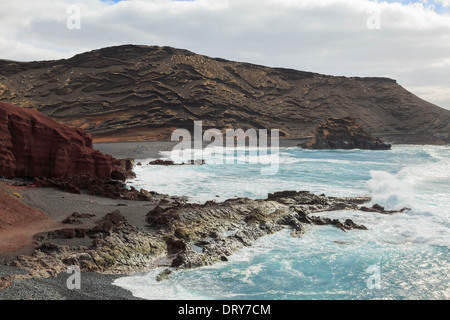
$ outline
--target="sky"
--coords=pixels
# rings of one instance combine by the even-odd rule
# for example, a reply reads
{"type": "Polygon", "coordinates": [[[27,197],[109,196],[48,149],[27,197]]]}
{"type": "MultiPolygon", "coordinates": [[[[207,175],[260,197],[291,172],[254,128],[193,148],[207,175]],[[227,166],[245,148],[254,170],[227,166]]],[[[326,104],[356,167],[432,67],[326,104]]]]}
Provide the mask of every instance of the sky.
{"type": "Polygon", "coordinates": [[[127,44],[170,46],[189,50],[199,54],[232,60],[339,76],[366,76],[387,77],[396,79],[400,85],[422,98],[439,106],[450,110],[450,0],[376,1],[372,0],[153,0],[0,0],[0,59],[26,61],[68,58],[78,53],[109,46],[127,44]]]}

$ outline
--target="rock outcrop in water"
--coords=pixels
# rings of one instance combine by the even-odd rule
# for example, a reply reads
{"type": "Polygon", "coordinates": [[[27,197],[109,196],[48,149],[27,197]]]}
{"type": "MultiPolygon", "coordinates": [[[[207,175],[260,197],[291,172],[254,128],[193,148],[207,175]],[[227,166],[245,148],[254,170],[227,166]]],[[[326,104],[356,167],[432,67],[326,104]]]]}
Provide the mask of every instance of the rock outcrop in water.
{"type": "Polygon", "coordinates": [[[359,210],[367,212],[374,212],[384,214],[389,214],[400,213],[411,210],[410,208],[404,207],[402,209],[398,210],[387,210],[382,206],[378,204],[374,204],[371,208],[364,206],[360,207],[360,209],[359,210]]]}
{"type": "Polygon", "coordinates": [[[315,149],[358,149],[381,150],[389,150],[391,145],[383,142],[380,138],[374,137],[360,126],[356,121],[356,119],[346,117],[344,118],[328,118],[325,122],[318,125],[315,130],[314,135],[312,140],[301,145],[302,148],[315,149]]]}
{"type": "Polygon", "coordinates": [[[222,203],[210,201],[202,205],[194,204],[164,209],[157,207],[147,215],[147,221],[151,227],[159,230],[168,245],[168,250],[176,255],[172,262],[172,267],[177,269],[192,268],[208,265],[221,261],[227,261],[227,257],[237,250],[245,246],[249,246],[257,239],[265,235],[272,234],[286,228],[292,229],[291,236],[300,237],[306,230],[306,225],[310,224],[321,225],[333,225],[344,231],[355,229],[367,229],[363,226],[359,225],[348,219],[343,222],[338,220],[312,216],[312,213],[335,210],[349,210],[356,209],[358,204],[368,201],[366,197],[346,198],[335,198],[315,195],[308,192],[300,192],[290,191],[272,194],[265,200],[253,200],[245,198],[229,199],[222,203]]]}
{"type": "Polygon", "coordinates": [[[75,177],[79,175],[88,175],[95,178],[124,180],[133,173],[129,170],[117,159],[93,149],[91,136],[81,129],[69,127],[61,124],[33,109],[26,109],[0,102],[0,175],[9,178],[20,177],[35,178],[64,178],[75,177]]]}
{"type": "Polygon", "coordinates": [[[144,229],[131,225],[117,210],[100,219],[92,228],[83,228],[81,215],[73,214],[66,219],[66,228],[40,233],[35,236],[38,247],[32,255],[23,255],[8,263],[29,271],[27,275],[13,275],[0,278],[0,288],[10,285],[13,281],[33,277],[50,277],[66,271],[69,265],[78,265],[82,272],[126,272],[143,270],[152,266],[164,266],[168,268],[159,275],[157,280],[163,280],[170,276],[172,270],[200,267],[227,260],[229,256],[239,249],[251,245],[257,239],[265,235],[272,234],[286,228],[290,229],[292,237],[300,237],[306,232],[308,225],[332,225],[344,231],[356,229],[366,230],[365,226],[359,225],[348,219],[343,221],[312,215],[320,212],[334,210],[356,210],[358,206],[370,200],[366,197],[338,198],[314,195],[308,192],[285,191],[272,194],[266,200],[253,200],[245,198],[231,199],[218,203],[211,201],[201,204],[187,204],[166,208],[156,207],[147,214],[148,228],[144,229]],[[67,245],[68,241],[89,241],[90,245],[67,245]],[[63,238],[65,245],[58,244],[63,238]]]}
{"type": "Polygon", "coordinates": [[[157,203],[162,201],[168,204],[175,205],[187,202],[187,197],[179,196],[172,196],[142,189],[138,190],[132,186],[127,187],[126,184],[120,181],[112,179],[101,179],[93,177],[89,175],[79,175],[64,179],[54,178],[34,178],[34,185],[38,187],[54,187],[71,193],[80,194],[81,190],[85,190],[94,195],[113,199],[132,200],[149,201],[157,203]]]}
{"type": "Polygon", "coordinates": [[[100,49],[77,55],[69,59],[34,62],[20,62],[0,60],[0,100],[25,107],[35,108],[58,121],[84,129],[93,135],[95,141],[132,141],[169,140],[173,130],[177,128],[191,129],[193,120],[202,120],[206,127],[222,129],[233,128],[280,129],[280,137],[297,138],[311,136],[316,125],[328,117],[352,117],[373,134],[393,143],[450,143],[450,111],[427,102],[414,95],[389,78],[332,76],[281,68],[274,68],[207,57],[184,50],[167,47],[124,45],[100,49]]]}

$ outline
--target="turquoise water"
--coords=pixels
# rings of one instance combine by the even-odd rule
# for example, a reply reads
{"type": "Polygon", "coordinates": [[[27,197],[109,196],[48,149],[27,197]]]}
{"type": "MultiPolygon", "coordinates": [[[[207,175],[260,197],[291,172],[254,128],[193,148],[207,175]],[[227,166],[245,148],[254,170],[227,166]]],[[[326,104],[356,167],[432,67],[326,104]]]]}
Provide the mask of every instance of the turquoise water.
{"type": "Polygon", "coordinates": [[[237,159],[236,164],[213,164],[214,155],[206,156],[206,164],[201,166],[144,166],[136,168],[137,178],[129,183],[135,186],[164,193],[190,196],[192,201],[221,200],[235,196],[255,198],[266,198],[269,192],[285,190],[303,190],[335,196],[371,195],[373,203],[378,203],[389,209],[411,207],[411,211],[388,216],[358,211],[341,211],[321,213],[317,215],[341,219],[349,218],[359,224],[364,224],[369,230],[354,230],[346,233],[330,226],[307,226],[307,233],[301,238],[291,238],[288,230],[259,239],[252,247],[240,250],[226,262],[207,267],[173,273],[167,281],[157,283],[155,277],[162,269],[117,279],[115,284],[129,290],[136,296],[148,299],[449,299],[450,195],[450,146],[395,146],[391,151],[335,150],[323,150],[313,151],[294,148],[280,149],[280,153],[258,157],[259,163],[249,164],[248,152],[242,150],[231,156],[237,159]],[[272,175],[262,175],[260,169],[268,166],[276,157],[279,161],[278,173],[272,175]]]}

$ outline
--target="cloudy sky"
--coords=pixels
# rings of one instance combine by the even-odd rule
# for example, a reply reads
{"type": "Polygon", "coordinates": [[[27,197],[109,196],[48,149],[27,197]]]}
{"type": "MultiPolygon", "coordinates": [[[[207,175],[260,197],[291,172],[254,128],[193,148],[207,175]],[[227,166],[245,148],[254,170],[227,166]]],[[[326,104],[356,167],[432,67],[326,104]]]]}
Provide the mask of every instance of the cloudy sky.
{"type": "Polygon", "coordinates": [[[450,110],[450,0],[412,0],[408,1],[340,0],[147,0],[106,1],[92,0],[0,0],[0,59],[27,61],[70,57],[77,53],[119,44],[136,44],[170,46],[187,49],[199,54],[277,67],[284,67],[333,75],[356,76],[383,76],[396,79],[400,84],[422,98],[450,110]]]}

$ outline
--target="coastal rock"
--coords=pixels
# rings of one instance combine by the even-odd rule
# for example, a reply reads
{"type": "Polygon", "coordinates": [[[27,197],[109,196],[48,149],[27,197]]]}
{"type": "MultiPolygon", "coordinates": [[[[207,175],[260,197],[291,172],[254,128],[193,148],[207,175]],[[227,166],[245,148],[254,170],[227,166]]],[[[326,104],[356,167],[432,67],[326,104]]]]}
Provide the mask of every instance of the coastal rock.
{"type": "Polygon", "coordinates": [[[133,167],[134,167],[135,162],[133,158],[126,158],[124,159],[119,159],[120,164],[121,166],[125,171],[126,172],[132,172],[133,167]]]}
{"type": "MultiPolygon", "coordinates": [[[[125,272],[142,270],[151,265],[167,267],[157,277],[157,281],[164,281],[173,271],[204,266],[227,260],[235,252],[243,247],[250,246],[259,238],[286,229],[291,230],[291,237],[301,237],[307,230],[307,225],[331,225],[346,231],[355,229],[366,230],[365,226],[356,224],[351,219],[341,220],[311,215],[311,214],[344,208],[354,209],[356,204],[367,198],[343,198],[320,196],[307,192],[286,191],[269,194],[267,199],[256,200],[245,198],[229,199],[223,202],[209,201],[203,204],[182,204],[165,208],[158,206],[148,212],[146,218],[148,225],[145,230],[129,224],[123,215],[116,210],[96,221],[94,226],[82,228],[77,225],[70,228],[41,232],[34,237],[37,247],[32,255],[21,255],[10,263],[29,272],[28,277],[50,277],[66,271],[68,266],[77,264],[82,272],[125,272]],[[70,245],[71,241],[79,245],[70,245]],[[164,261],[161,265],[156,261],[164,261]]],[[[10,285],[15,279],[5,278],[0,280],[0,286],[10,285]]],[[[81,219],[81,215],[73,213],[68,219],[81,219]]]]}
{"type": "Polygon", "coordinates": [[[149,162],[149,165],[162,165],[166,166],[181,165],[201,165],[205,164],[205,160],[203,159],[190,160],[186,163],[176,164],[174,161],[168,160],[157,159],[149,162]]]}
{"type": "Polygon", "coordinates": [[[102,179],[109,178],[124,180],[132,174],[131,168],[124,168],[120,161],[110,156],[93,149],[91,136],[81,129],[69,127],[61,124],[33,109],[23,108],[0,102],[0,175],[9,178],[19,177],[34,178],[64,178],[87,174],[93,177],[102,179]]]}
{"type": "Polygon", "coordinates": [[[321,225],[333,225],[339,228],[345,232],[349,230],[357,229],[366,230],[368,229],[365,226],[356,224],[350,219],[346,219],[343,223],[340,221],[336,219],[334,219],[318,217],[313,216],[308,219],[312,224],[321,225]]]}
{"type": "MultiPolygon", "coordinates": [[[[357,210],[356,204],[361,202],[363,198],[339,198],[320,196],[304,191],[287,191],[270,194],[266,200],[255,200],[244,198],[230,199],[220,203],[210,201],[204,204],[190,204],[164,209],[158,206],[147,214],[147,221],[152,229],[156,230],[170,243],[171,253],[176,255],[172,262],[172,267],[178,269],[193,268],[212,264],[220,261],[224,261],[235,251],[245,246],[249,246],[257,239],[265,235],[274,233],[286,228],[290,228],[292,237],[301,237],[306,231],[305,225],[309,224],[320,225],[333,225],[344,231],[356,229],[366,230],[365,226],[359,225],[348,219],[341,221],[333,219],[311,216],[312,212],[348,209],[357,210]]],[[[365,201],[371,200],[365,197],[365,201]]]]}
{"type": "Polygon", "coordinates": [[[354,118],[344,117],[346,118],[328,118],[325,122],[318,125],[315,129],[313,139],[310,141],[299,145],[303,148],[312,149],[359,149],[382,150],[389,150],[391,145],[383,142],[380,138],[374,137],[359,125],[354,118]]]}
{"type": "Polygon", "coordinates": [[[83,222],[79,219],[78,219],[71,215],[71,216],[68,217],[61,221],[62,224],[82,224],[83,222]]]}
{"type": "Polygon", "coordinates": [[[158,159],[156,160],[151,161],[147,164],[152,165],[161,165],[168,166],[177,165],[173,162],[175,161],[167,160],[158,159]]]}
{"type": "Polygon", "coordinates": [[[73,212],[71,215],[61,221],[62,224],[82,224],[84,223],[80,220],[82,219],[86,219],[94,217],[96,215],[90,214],[81,214],[77,212],[73,212]]]}
{"type": "Polygon", "coordinates": [[[86,190],[92,195],[94,195],[114,199],[133,200],[148,201],[157,203],[161,202],[167,205],[176,205],[187,201],[187,197],[175,196],[170,196],[165,194],[161,194],[143,189],[138,190],[132,186],[128,188],[126,186],[123,182],[112,179],[101,179],[93,177],[89,175],[80,175],[66,178],[34,178],[34,186],[41,187],[52,187],[76,194],[80,194],[82,190],[86,190]]]}
{"type": "Polygon", "coordinates": [[[168,279],[168,278],[172,272],[170,269],[166,269],[164,270],[160,273],[158,275],[156,278],[156,281],[160,282],[161,281],[168,279]]]}
{"type": "Polygon", "coordinates": [[[302,204],[312,204],[316,205],[325,204],[327,200],[326,196],[319,196],[311,193],[307,191],[282,191],[268,194],[268,199],[280,202],[288,205],[291,204],[301,203],[302,204]]]}
{"type": "Polygon", "coordinates": [[[370,208],[363,206],[359,208],[359,210],[367,212],[375,212],[383,214],[390,214],[399,213],[411,210],[410,208],[405,207],[399,210],[384,210],[386,209],[382,206],[378,204],[375,204],[370,208]]]}
{"type": "Polygon", "coordinates": [[[98,233],[102,233],[110,235],[113,232],[118,229],[124,224],[127,222],[127,221],[123,215],[117,210],[115,210],[96,222],[96,226],[89,231],[95,234],[98,233]]]}
{"type": "Polygon", "coordinates": [[[83,219],[91,218],[95,216],[94,214],[89,214],[85,213],[83,214],[76,212],[74,212],[70,217],[76,218],[83,219]]]}
{"type": "Polygon", "coordinates": [[[35,236],[38,246],[32,255],[21,255],[8,264],[21,268],[29,272],[25,275],[14,275],[0,278],[0,288],[9,286],[15,281],[30,278],[42,278],[54,276],[67,270],[68,266],[75,265],[79,266],[82,272],[127,272],[147,266],[166,252],[166,244],[161,237],[156,236],[129,224],[119,211],[114,211],[97,221],[96,225],[90,229],[74,228],[68,228],[42,233],[35,236]],[[90,246],[75,245],[77,246],[57,245],[56,240],[61,239],[86,238],[93,239],[90,246]]]}
{"type": "Polygon", "coordinates": [[[187,164],[192,165],[202,165],[206,164],[206,163],[204,159],[197,159],[193,160],[189,160],[187,164]]]}

